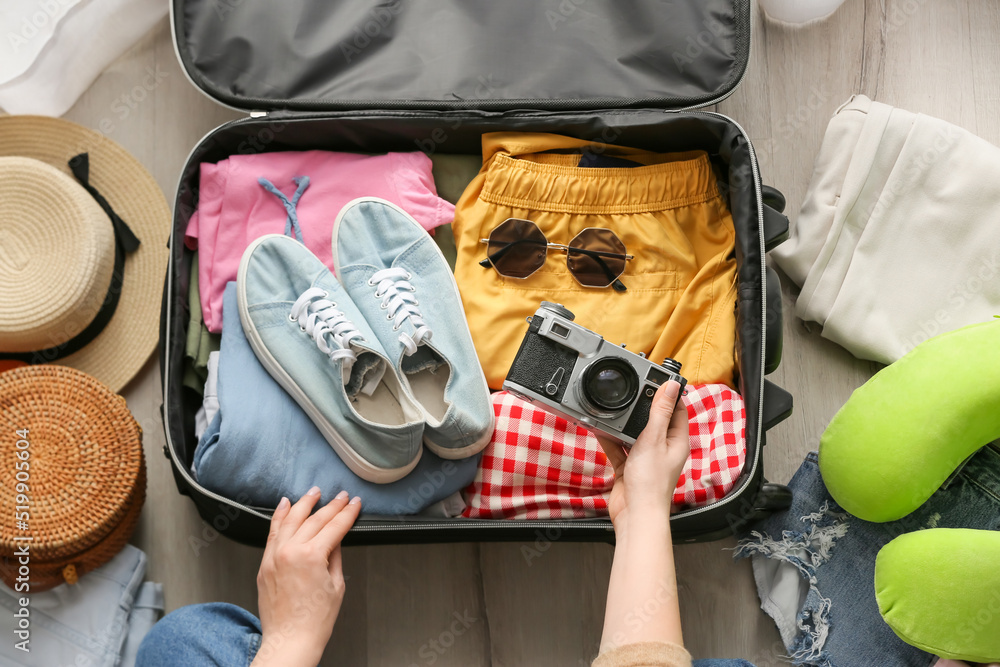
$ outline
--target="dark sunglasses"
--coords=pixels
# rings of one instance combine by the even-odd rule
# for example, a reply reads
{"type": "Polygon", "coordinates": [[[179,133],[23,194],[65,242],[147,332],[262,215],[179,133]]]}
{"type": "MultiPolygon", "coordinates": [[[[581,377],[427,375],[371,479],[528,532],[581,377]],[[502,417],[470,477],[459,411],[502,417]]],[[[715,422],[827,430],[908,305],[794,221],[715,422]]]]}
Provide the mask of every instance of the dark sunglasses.
{"type": "Polygon", "coordinates": [[[625,271],[627,261],[633,259],[632,255],[627,254],[625,246],[613,231],[603,228],[586,228],[574,237],[568,245],[550,243],[536,224],[529,220],[509,218],[495,228],[487,239],[480,239],[481,243],[487,244],[488,257],[480,262],[481,266],[494,268],[499,275],[519,279],[527,278],[543,266],[549,248],[567,251],[567,269],[582,286],[601,288],[611,286],[617,291],[625,291],[627,287],[618,279],[625,271]]]}

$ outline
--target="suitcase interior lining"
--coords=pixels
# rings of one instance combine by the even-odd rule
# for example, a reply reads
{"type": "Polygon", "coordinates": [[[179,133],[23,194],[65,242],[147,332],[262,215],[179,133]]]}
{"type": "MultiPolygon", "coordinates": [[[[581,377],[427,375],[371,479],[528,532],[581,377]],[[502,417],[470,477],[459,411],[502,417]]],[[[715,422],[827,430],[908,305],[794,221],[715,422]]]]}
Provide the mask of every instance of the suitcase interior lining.
{"type": "Polygon", "coordinates": [[[695,2],[617,2],[583,3],[579,0],[505,0],[499,3],[462,0],[436,0],[432,3],[408,3],[402,0],[242,2],[234,0],[173,0],[174,32],[179,54],[192,81],[217,100],[244,109],[334,110],[339,109],[594,109],[618,107],[683,108],[708,105],[731,92],[741,80],[749,58],[750,0],[699,0],[695,2]]]}

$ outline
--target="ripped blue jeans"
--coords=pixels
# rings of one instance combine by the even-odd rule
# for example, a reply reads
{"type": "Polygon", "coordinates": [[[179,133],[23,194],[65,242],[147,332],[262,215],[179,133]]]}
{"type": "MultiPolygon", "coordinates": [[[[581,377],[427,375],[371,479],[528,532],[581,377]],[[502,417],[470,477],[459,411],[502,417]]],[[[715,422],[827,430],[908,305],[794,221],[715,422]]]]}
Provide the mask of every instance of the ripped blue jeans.
{"type": "Polygon", "coordinates": [[[795,496],[791,508],[754,525],[740,536],[735,558],[751,557],[762,608],[774,619],[791,658],[796,665],[831,667],[930,667],[937,658],[901,641],[880,616],[874,592],[874,570],[877,551],[900,534],[936,527],[1000,530],[1000,445],[995,443],[980,450],[919,509],[899,521],[881,524],[863,521],[844,512],[828,494],[820,476],[816,452],[809,453],[789,484],[795,496]]]}

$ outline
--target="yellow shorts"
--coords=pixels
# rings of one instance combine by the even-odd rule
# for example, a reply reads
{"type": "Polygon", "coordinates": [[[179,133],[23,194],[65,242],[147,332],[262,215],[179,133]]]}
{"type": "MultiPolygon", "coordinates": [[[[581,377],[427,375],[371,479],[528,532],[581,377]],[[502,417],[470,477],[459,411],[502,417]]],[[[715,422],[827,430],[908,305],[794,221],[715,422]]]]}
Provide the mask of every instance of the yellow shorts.
{"type": "Polygon", "coordinates": [[[530,133],[491,133],[483,136],[483,167],[457,203],[453,228],[458,253],[455,272],[476,349],[490,388],[499,389],[528,327],[525,318],[534,313],[542,300],[560,302],[576,314],[575,322],[636,353],[643,352],[656,363],[670,356],[683,363],[682,373],[692,384],[721,383],[734,387],[736,275],[734,226],[706,152],[660,154],[550,134],[530,133]],[[532,220],[552,243],[566,244],[585,227],[611,228],[633,256],[621,277],[627,291],[581,286],[568,270],[565,252],[550,250],[541,269],[524,279],[506,278],[479,264],[488,254],[480,240],[510,217],[532,220]],[[628,159],[645,166],[627,168],[581,168],[576,166],[584,150],[628,159]]]}

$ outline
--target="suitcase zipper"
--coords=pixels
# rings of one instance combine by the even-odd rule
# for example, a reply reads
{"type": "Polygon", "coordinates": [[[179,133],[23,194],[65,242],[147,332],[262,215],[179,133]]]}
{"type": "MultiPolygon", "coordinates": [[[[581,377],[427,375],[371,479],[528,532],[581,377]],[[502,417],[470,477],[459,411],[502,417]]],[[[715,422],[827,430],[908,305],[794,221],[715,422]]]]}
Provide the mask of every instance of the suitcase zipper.
{"type": "MultiPolygon", "coordinates": [[[[763,402],[764,364],[766,349],[767,306],[766,297],[766,254],[764,246],[762,196],[760,176],[754,147],[748,135],[739,123],[724,114],[717,112],[703,111],[698,113],[704,113],[721,118],[731,123],[740,131],[746,142],[750,153],[752,173],[755,187],[758,223],[758,233],[760,246],[761,289],[762,306],[761,319],[761,377],[759,389],[758,417],[756,438],[757,447],[750,473],[751,479],[757,469],[762,447],[761,441],[762,431],[763,402]]],[[[732,494],[718,502],[686,512],[684,516],[696,516],[707,511],[712,510],[725,506],[738,498],[740,494],[732,494]]]]}
{"type": "MultiPolygon", "coordinates": [[[[603,532],[613,532],[613,527],[608,518],[594,519],[581,519],[579,523],[560,521],[538,520],[508,520],[502,519],[486,520],[463,519],[456,517],[447,522],[433,523],[429,522],[408,524],[404,523],[387,523],[383,526],[380,522],[384,519],[371,519],[371,523],[363,525],[356,524],[351,528],[351,532],[372,532],[438,529],[445,527],[450,530],[457,528],[528,528],[569,530],[588,529],[599,530],[603,532]]],[[[359,520],[366,520],[363,515],[359,520]]]]}

